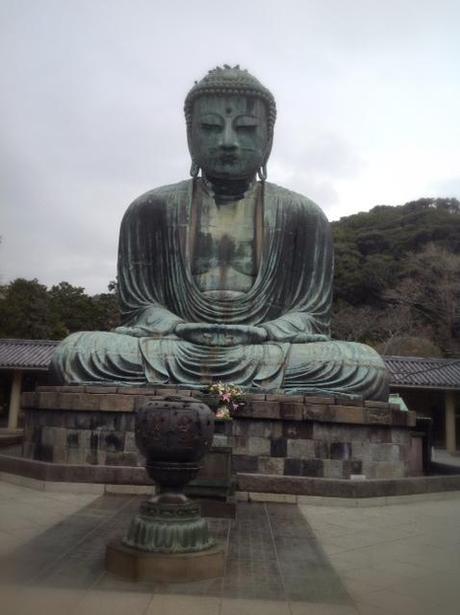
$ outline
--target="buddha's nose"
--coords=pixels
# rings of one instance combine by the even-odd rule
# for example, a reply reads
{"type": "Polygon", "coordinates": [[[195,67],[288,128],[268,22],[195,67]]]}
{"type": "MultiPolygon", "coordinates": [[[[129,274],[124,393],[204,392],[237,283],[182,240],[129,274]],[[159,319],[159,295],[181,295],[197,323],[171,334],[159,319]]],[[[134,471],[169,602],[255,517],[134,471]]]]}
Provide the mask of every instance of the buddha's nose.
{"type": "Polygon", "coordinates": [[[238,141],[236,133],[231,124],[226,124],[223,132],[221,138],[220,146],[226,150],[235,150],[238,146],[238,141]]]}

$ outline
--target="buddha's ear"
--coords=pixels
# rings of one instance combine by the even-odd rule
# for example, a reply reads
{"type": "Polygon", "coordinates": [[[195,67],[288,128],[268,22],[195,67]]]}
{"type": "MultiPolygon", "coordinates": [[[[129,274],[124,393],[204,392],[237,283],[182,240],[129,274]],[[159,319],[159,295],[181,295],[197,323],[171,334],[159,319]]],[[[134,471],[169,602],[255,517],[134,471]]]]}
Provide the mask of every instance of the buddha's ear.
{"type": "Polygon", "coordinates": [[[266,166],[271,153],[273,142],[273,130],[269,131],[269,132],[267,136],[267,140],[263,162],[263,166],[265,167],[266,166]]]}

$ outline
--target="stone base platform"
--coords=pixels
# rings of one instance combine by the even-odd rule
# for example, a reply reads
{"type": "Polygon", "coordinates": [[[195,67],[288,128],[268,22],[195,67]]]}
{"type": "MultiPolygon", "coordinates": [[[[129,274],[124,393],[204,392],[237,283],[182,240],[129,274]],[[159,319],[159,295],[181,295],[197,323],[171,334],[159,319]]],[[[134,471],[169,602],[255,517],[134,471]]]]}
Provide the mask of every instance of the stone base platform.
{"type": "MultiPolygon", "coordinates": [[[[292,396],[281,394],[248,394],[233,421],[216,423],[215,448],[206,459],[199,481],[208,481],[207,485],[215,489],[233,473],[310,477],[343,480],[357,475],[367,479],[397,479],[413,475],[420,463],[413,463],[417,448],[414,444],[415,413],[402,411],[394,404],[329,396],[292,396]]],[[[38,387],[35,393],[23,393],[22,402],[25,417],[23,454],[25,458],[61,465],[138,467],[144,465],[134,442],[134,410],[157,396],[177,395],[196,397],[209,404],[215,403],[216,399],[196,391],[172,388],[88,386],[64,386],[60,387],[38,387]]]]}
{"type": "Polygon", "coordinates": [[[224,575],[225,561],[224,547],[218,545],[204,551],[194,553],[176,554],[151,553],[128,547],[122,544],[121,540],[117,540],[108,544],[106,550],[105,567],[108,572],[130,580],[143,581],[178,582],[182,583],[220,577],[224,575]]]}

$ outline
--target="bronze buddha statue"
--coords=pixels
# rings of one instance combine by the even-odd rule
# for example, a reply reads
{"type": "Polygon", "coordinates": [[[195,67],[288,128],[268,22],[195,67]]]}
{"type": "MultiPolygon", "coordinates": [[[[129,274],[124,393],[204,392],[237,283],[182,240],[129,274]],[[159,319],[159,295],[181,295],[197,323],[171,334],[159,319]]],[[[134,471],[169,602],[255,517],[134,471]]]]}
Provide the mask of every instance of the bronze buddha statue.
{"type": "Polygon", "coordinates": [[[388,400],[388,373],[381,358],[373,349],[361,344],[329,339],[333,273],[333,248],[329,224],[322,210],[308,198],[268,182],[266,167],[272,146],[276,109],[273,95],[246,71],[226,66],[212,70],[190,90],[185,103],[188,142],[192,160],[191,179],[155,189],[137,198],[126,211],[119,233],[118,280],[123,325],[111,332],[85,332],[72,334],[58,346],[51,367],[61,383],[103,383],[202,386],[217,381],[237,384],[252,390],[359,395],[367,399],[388,400]]]}

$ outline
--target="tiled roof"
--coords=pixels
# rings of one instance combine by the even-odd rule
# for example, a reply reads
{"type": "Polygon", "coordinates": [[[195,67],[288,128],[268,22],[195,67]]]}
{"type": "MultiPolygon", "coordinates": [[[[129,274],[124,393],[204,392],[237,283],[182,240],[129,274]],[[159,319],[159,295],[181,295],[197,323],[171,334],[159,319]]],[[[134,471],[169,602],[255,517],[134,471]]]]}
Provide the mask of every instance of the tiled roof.
{"type": "Polygon", "coordinates": [[[47,370],[53,353],[56,347],[59,342],[51,340],[33,340],[11,339],[0,339],[0,368],[36,369],[47,370]]]}
{"type": "Polygon", "coordinates": [[[408,386],[422,388],[455,389],[460,389],[460,359],[426,358],[417,357],[385,356],[384,361],[391,374],[391,385],[396,386],[408,386]]]}

